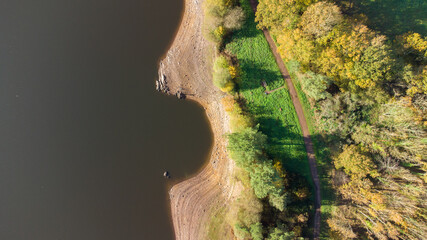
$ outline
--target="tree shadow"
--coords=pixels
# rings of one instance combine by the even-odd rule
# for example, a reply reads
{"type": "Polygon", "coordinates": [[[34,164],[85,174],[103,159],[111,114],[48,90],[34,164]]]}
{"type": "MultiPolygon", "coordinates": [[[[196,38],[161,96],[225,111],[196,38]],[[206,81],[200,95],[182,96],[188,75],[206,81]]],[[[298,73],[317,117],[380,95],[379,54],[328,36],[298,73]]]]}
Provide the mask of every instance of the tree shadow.
{"type": "Polygon", "coordinates": [[[392,37],[411,31],[417,32],[425,36],[427,35],[427,1],[423,0],[378,0],[374,1],[370,0],[360,0],[358,1],[354,1],[354,6],[351,10],[352,13],[360,14],[361,13],[365,14],[368,18],[368,26],[372,29],[379,31],[388,36],[392,37]]]}
{"type": "Polygon", "coordinates": [[[242,59],[240,62],[240,67],[242,71],[242,82],[238,85],[240,90],[249,90],[256,89],[262,87],[262,84],[265,80],[266,86],[266,90],[270,90],[281,85],[283,85],[284,81],[280,73],[280,72],[267,69],[263,68],[261,64],[257,63],[254,61],[247,59],[242,59]],[[280,84],[276,83],[280,81],[280,84]]]}
{"type": "Polygon", "coordinates": [[[277,119],[266,117],[262,117],[257,119],[261,125],[261,131],[268,134],[268,141],[269,145],[303,145],[304,143],[300,134],[295,134],[294,130],[296,126],[294,125],[286,125],[281,121],[277,119]]]}

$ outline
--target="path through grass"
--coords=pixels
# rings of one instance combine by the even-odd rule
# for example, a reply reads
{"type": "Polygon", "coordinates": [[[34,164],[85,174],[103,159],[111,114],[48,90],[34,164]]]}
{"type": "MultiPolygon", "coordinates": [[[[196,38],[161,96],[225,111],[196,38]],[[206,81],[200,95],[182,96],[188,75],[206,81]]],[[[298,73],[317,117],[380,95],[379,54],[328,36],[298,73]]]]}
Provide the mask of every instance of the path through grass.
{"type": "Polygon", "coordinates": [[[234,34],[226,46],[226,51],[230,52],[237,57],[242,71],[241,82],[239,85],[239,90],[247,102],[248,109],[258,123],[260,123],[260,130],[269,137],[269,145],[267,151],[271,158],[281,160],[286,169],[300,174],[304,176],[311,185],[312,183],[308,162],[301,130],[295,110],[289,94],[286,88],[279,90],[267,95],[263,92],[275,89],[284,85],[284,80],[276,63],[274,57],[262,32],[256,28],[256,24],[254,20],[254,14],[247,0],[241,0],[242,6],[247,14],[248,18],[243,28],[234,34]],[[267,85],[266,89],[261,85],[264,80],[267,85]]]}

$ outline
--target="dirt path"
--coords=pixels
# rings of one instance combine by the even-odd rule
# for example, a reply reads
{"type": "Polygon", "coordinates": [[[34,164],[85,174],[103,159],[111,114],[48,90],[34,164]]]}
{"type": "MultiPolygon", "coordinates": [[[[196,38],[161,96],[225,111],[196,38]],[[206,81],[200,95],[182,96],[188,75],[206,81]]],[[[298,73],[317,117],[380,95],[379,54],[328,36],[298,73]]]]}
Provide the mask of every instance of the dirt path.
{"type": "MultiPolygon", "coordinates": [[[[270,34],[268,30],[262,30],[270,46],[272,52],[278,65],[283,77],[285,80],[288,87],[291,98],[297,114],[302,131],[306,149],[311,173],[314,184],[315,196],[315,206],[314,227],[314,231],[313,235],[314,239],[319,239],[320,232],[321,212],[321,206],[320,181],[319,179],[316,165],[316,161],[313,146],[310,135],[307,123],[304,115],[302,106],[300,102],[295,88],[292,82],[291,78],[283,61],[277,50],[275,43],[270,34]]],[[[250,0],[252,8],[256,13],[257,4],[257,0],[250,0]]]]}
{"type": "Polygon", "coordinates": [[[283,87],[279,87],[275,89],[269,91],[265,91],[266,94],[270,94],[281,89],[286,88],[286,86],[281,86],[283,87]]]}

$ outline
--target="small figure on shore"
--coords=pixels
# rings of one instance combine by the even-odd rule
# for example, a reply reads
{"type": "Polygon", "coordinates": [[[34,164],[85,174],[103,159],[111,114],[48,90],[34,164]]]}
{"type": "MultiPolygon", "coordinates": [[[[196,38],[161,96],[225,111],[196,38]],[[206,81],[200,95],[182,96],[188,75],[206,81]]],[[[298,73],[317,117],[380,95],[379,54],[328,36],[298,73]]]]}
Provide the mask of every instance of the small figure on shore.
{"type": "Polygon", "coordinates": [[[169,172],[167,171],[165,171],[163,175],[165,178],[169,179],[171,177],[169,172]]]}
{"type": "Polygon", "coordinates": [[[261,83],[261,84],[266,90],[267,87],[267,85],[266,81],[263,80],[261,83]]]}

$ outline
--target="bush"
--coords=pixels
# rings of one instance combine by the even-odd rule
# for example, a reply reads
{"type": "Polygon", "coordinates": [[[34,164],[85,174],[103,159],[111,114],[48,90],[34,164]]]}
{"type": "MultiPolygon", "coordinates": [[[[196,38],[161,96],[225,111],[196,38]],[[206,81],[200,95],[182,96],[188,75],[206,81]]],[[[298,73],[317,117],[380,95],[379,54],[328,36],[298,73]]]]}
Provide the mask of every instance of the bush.
{"type": "Polygon", "coordinates": [[[259,221],[258,223],[251,225],[250,230],[251,235],[253,239],[254,240],[262,240],[263,238],[263,232],[262,225],[259,221]]]}
{"type": "Polygon", "coordinates": [[[206,37],[211,41],[217,44],[218,47],[221,46],[226,35],[233,31],[241,28],[245,19],[245,14],[241,7],[236,6],[237,2],[236,0],[206,0],[204,4],[204,8],[205,18],[203,25],[203,31],[206,37]]]}
{"type": "Polygon", "coordinates": [[[239,239],[246,239],[250,237],[250,233],[248,229],[244,227],[239,224],[235,224],[237,225],[234,225],[234,235],[239,239]]]}
{"type": "Polygon", "coordinates": [[[220,56],[218,57],[217,57],[214,63],[213,72],[213,81],[214,85],[222,90],[222,91],[227,92],[231,91],[234,87],[234,82],[232,81],[232,77],[230,73],[229,68],[230,67],[227,60],[224,56],[220,56]]]}
{"type": "Polygon", "coordinates": [[[222,103],[226,112],[227,112],[230,117],[230,127],[232,132],[239,132],[247,128],[255,127],[254,126],[254,122],[252,118],[248,113],[244,112],[240,106],[234,99],[232,96],[227,96],[222,99],[222,103]]]}
{"type": "Polygon", "coordinates": [[[245,18],[245,14],[242,8],[240,7],[235,7],[228,12],[224,19],[224,27],[230,30],[236,30],[240,29],[243,25],[245,18]]]}

